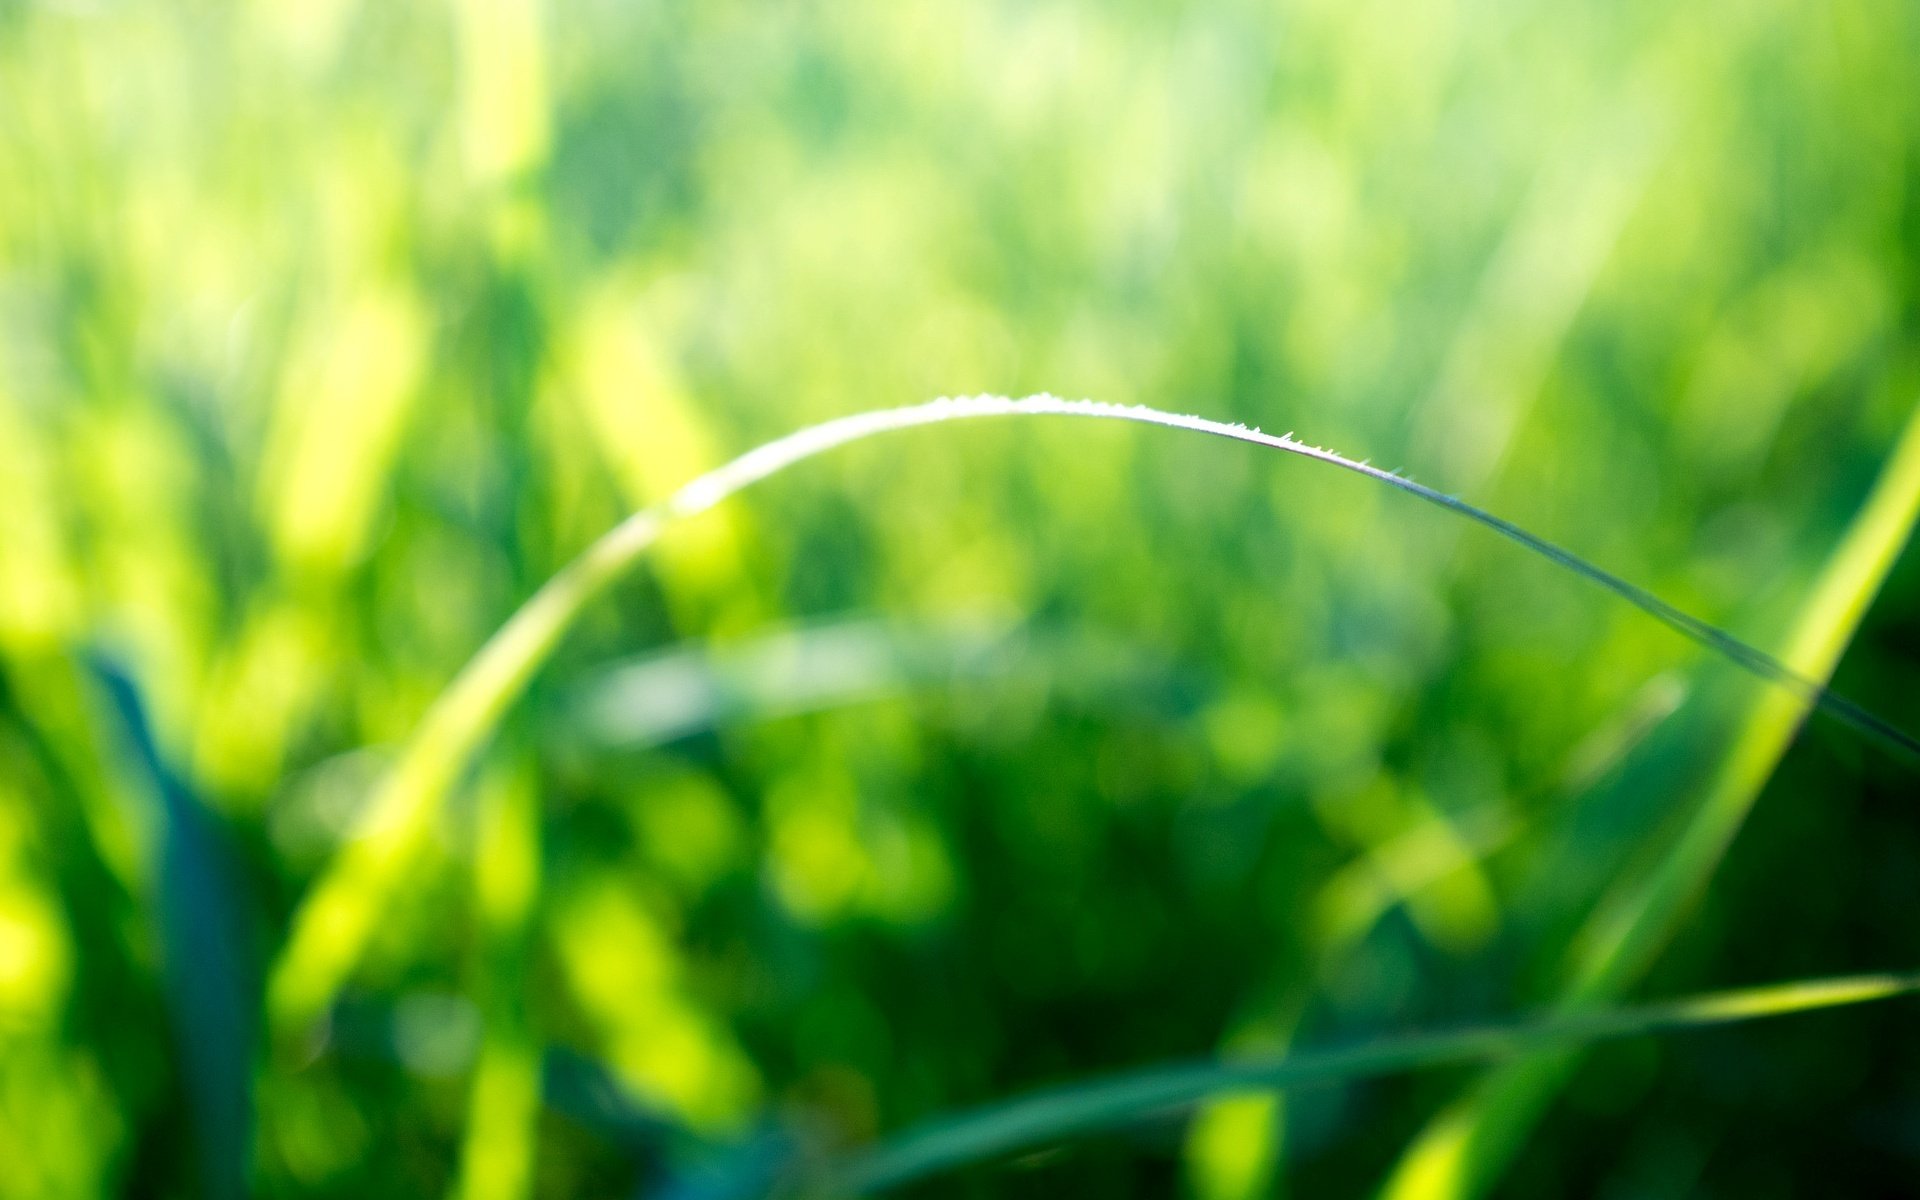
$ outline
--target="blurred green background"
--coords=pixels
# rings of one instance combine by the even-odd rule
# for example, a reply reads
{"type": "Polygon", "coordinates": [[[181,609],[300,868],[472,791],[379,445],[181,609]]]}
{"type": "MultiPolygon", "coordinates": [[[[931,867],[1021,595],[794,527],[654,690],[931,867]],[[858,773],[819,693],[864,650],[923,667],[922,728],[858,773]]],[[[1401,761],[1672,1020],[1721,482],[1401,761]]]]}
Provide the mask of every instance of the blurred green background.
{"type": "MultiPolygon", "coordinates": [[[[1719,854],[1680,836],[1705,805],[1745,825],[1700,903],[1669,905],[1609,994],[1651,995],[1920,961],[1915,766],[1817,718],[1784,754],[1779,698],[1618,602],[1444,514],[1339,472],[1189,435],[1078,422],[966,423],[837,452],[684,526],[588,612],[420,837],[393,842],[371,940],[317,1027],[276,1027],[260,1006],[296,913],[432,699],[522,600],[618,518],[756,443],[825,417],[955,393],[1053,391],[1287,429],[1481,503],[1769,649],[1812,627],[1840,647],[1864,607],[1837,689],[1920,729],[1920,562],[1817,591],[1920,398],[1920,16],[1897,0],[1644,2],[736,3],[0,0],[0,1196],[753,1195],[787,1162],[1030,1086],[1173,1057],[1282,1048],[1534,1010],[1564,991],[1601,898],[1675,862],[1705,878],[1719,854]]],[[[1920,1043],[1900,1005],[1598,1049],[1526,1120],[1488,1180],[1499,1195],[1856,1195],[1920,1169],[1920,1043]]],[[[914,1195],[1248,1196],[1465,1193],[1394,1172],[1426,1123],[1476,1078],[1455,1071],[1234,1102],[927,1182],[914,1195]]],[[[1895,553],[1912,513],[1870,533],[1895,553]]]]}

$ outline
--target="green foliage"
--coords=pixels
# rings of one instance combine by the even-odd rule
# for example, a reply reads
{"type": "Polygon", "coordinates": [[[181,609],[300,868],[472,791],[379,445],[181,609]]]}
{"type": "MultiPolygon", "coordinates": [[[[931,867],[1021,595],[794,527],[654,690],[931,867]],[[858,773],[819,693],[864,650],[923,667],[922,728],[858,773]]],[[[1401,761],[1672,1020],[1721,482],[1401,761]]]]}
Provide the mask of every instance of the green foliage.
{"type": "MultiPolygon", "coordinates": [[[[1391,466],[1566,547],[1913,731],[1920,576],[1907,556],[1916,396],[1920,26],[1897,4],[1336,4],[588,4],[0,2],[0,1196],[749,1194],[946,1113],[1158,1061],[1260,1058],[1550,1010],[1570,992],[1617,1015],[1632,997],[1909,966],[1914,767],[1773,687],[1499,538],[1370,483],[1207,440],[1089,421],[971,422],[849,447],[681,522],[597,540],[741,452],[817,422],[948,394],[1054,392],[1259,425],[1391,466]]],[[[1493,1122],[1516,1147],[1486,1182],[1636,1195],[1851,1191],[1913,1166],[1903,1090],[1914,1066],[1899,1004],[1593,1049],[1493,1122]]],[[[1380,1189],[1431,1125],[1489,1087],[1439,1071],[1230,1098],[1192,1121],[1127,1120],[1059,1152],[929,1178],[927,1194],[1355,1195],[1380,1189]]]]}

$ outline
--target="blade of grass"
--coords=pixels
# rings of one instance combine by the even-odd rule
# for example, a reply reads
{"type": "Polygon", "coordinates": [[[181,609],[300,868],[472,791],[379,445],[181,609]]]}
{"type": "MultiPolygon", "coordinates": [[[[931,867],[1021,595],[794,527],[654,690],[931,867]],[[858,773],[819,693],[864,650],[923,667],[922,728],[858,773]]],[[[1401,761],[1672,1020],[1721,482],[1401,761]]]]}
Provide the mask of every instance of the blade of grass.
{"type": "MultiPolygon", "coordinates": [[[[1708,882],[1738,829],[1808,713],[1806,697],[1772,690],[1757,698],[1699,805],[1667,852],[1650,873],[1632,878],[1603,900],[1575,945],[1563,1004],[1571,1009],[1619,997],[1649,965],[1708,882]]],[[[1383,1193],[1392,1200],[1483,1195],[1491,1186],[1574,1065],[1573,1055],[1554,1054],[1512,1063],[1489,1075],[1454,1105],[1435,1118],[1403,1156],[1383,1193]]],[[[1920,410],[1916,410],[1868,499],[1826,565],[1788,640],[1785,661],[1798,675],[1825,681],[1830,675],[1920,516],[1920,410]]]]}
{"type": "Polygon", "coordinates": [[[247,1193],[253,1118],[250,1089],[254,1035],[257,1031],[257,976],[246,959],[246,920],[234,879],[234,865],[189,783],[163,759],[139,691],[132,678],[102,657],[93,663],[93,673],[114,707],[132,763],[157,810],[154,884],[162,957],[162,974],[199,1152],[201,1194],[216,1200],[236,1200],[247,1193]]]}
{"type": "Polygon", "coordinates": [[[452,1195],[459,1200],[519,1200],[533,1193],[538,1118],[541,1105],[542,1049],[527,1014],[528,960],[540,885],[540,826],[537,787],[527,773],[508,770],[486,790],[479,819],[474,876],[480,920],[480,992],[486,1028],[473,1075],[458,1177],[452,1195]]]}
{"type": "Polygon", "coordinates": [[[1350,1046],[1304,1051],[1277,1058],[1156,1067],[1041,1091],[928,1122],[824,1174],[826,1195],[857,1194],[890,1189],[945,1169],[1123,1124],[1142,1117],[1182,1111],[1213,1095],[1252,1088],[1279,1089],[1317,1083],[1348,1082],[1394,1073],[1508,1058],[1537,1050],[1633,1036],[1702,1028],[1910,995],[1920,990],[1919,973],[1836,977],[1713,993],[1658,1004],[1574,1013],[1385,1038],[1350,1046]]]}
{"type": "Polygon", "coordinates": [[[1871,736],[1920,756],[1920,742],[1808,679],[1752,646],[1484,510],[1390,472],[1287,437],[1204,418],[1040,394],[1019,399],[988,395],[940,399],[917,405],[851,415],[806,428],[756,448],[687,484],[661,504],[634,514],[596,542],[538,591],[484,647],[438,699],[371,803],[353,837],[295,912],[288,942],[274,967],[268,994],[269,1014],[279,1035],[301,1037],[321,1015],[356,964],[375,925],[399,888],[417,843],[431,829],[440,801],[584,607],[656,542],[665,526],[709,509],[759,480],[832,449],[888,432],[966,419],[1008,416],[1060,416],[1123,421],[1206,433],[1305,457],[1372,478],[1481,524],[1630,602],[1676,631],[1871,736]]]}

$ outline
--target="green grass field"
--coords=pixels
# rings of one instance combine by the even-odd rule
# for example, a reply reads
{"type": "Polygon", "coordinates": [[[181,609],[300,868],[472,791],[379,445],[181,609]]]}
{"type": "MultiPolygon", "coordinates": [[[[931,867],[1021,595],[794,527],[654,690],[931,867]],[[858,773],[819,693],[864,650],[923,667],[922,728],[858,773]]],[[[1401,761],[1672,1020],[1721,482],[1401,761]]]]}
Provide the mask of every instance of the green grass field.
{"type": "Polygon", "coordinates": [[[652,3],[0,0],[0,1197],[826,1197],[874,1189],[915,1196],[1767,1197],[1898,1194],[1920,1170],[1920,940],[1920,759],[1893,743],[1920,720],[1920,203],[1920,15],[1893,0],[1519,3],[652,3]],[[1180,429],[1029,414],[889,430],[792,463],[745,488],[690,483],[803,426],[947,397],[1041,392],[1291,432],[1489,511],[1739,640],[1720,652],[1487,528],[1354,472],[1180,429]]]}

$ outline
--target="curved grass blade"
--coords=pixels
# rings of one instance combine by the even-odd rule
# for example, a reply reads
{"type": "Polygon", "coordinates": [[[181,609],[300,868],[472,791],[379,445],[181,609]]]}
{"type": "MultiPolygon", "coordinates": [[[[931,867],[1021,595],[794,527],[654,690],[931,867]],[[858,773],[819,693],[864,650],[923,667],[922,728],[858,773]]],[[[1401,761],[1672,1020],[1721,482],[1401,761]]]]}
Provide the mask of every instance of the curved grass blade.
{"type": "Polygon", "coordinates": [[[928,1122],[826,1174],[822,1191],[828,1195],[862,1194],[893,1188],[943,1170],[1123,1124],[1147,1116],[1181,1112],[1212,1096],[1251,1088],[1280,1089],[1318,1083],[1347,1082],[1395,1073],[1507,1058],[1539,1050],[1634,1036],[1689,1030],[1907,996],[1920,991],[1920,973],[1835,977],[1713,993],[1650,1005],[1559,1015],[1386,1038],[1356,1045],[1304,1051],[1278,1058],[1156,1067],[1041,1091],[928,1122]]]}
{"type": "Polygon", "coordinates": [[[440,801],[587,603],[635,562],[670,524],[707,510],[758,481],[829,450],[892,431],[981,417],[1058,416],[1122,421],[1200,432],[1305,457],[1372,478],[1479,523],[1632,603],[1664,624],[1868,735],[1920,757],[1920,741],[1792,670],[1774,658],[1639,588],[1484,510],[1390,472],[1296,440],[1200,417],[1041,394],[1017,399],[991,395],[951,398],[837,418],[769,442],[692,481],[662,503],[628,517],[550,580],[503,626],[441,695],[367,809],[359,829],[299,908],[268,987],[269,1014],[280,1034],[302,1036],[326,1008],[353,967],[412,860],[412,851],[432,826],[440,801]]]}

